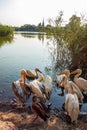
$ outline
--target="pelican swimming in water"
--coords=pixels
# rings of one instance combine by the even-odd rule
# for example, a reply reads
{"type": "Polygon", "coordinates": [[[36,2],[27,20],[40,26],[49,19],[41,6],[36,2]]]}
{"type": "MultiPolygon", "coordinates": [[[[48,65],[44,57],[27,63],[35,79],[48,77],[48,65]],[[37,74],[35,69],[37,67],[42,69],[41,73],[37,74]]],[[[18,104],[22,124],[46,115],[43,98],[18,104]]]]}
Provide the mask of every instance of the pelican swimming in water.
{"type": "Polygon", "coordinates": [[[26,70],[26,77],[30,79],[35,79],[39,78],[39,74],[41,74],[43,73],[39,70],[41,69],[36,68],[35,70],[26,70]]]}
{"type": "Polygon", "coordinates": [[[84,98],[82,93],[78,87],[73,81],[69,81],[68,78],[70,74],[70,72],[71,71],[67,70],[68,74],[68,77],[65,73],[65,71],[64,71],[58,74],[61,75],[62,73],[61,83],[60,81],[60,86],[58,87],[64,88],[67,93],[73,93],[71,94],[76,93],[78,98],[81,102],[83,102],[83,98],[84,98]]]}
{"type": "Polygon", "coordinates": [[[78,77],[82,74],[82,70],[80,69],[76,69],[76,70],[71,72],[71,74],[75,74],[74,79],[74,81],[81,91],[87,91],[87,80],[81,77],[78,77]]]}
{"type": "Polygon", "coordinates": [[[71,122],[77,124],[77,121],[78,115],[80,112],[79,107],[79,103],[78,99],[77,94],[73,93],[75,94],[68,93],[67,95],[66,93],[65,105],[65,109],[67,113],[70,117],[71,118],[71,122]]]}
{"type": "Polygon", "coordinates": [[[47,113],[47,109],[45,105],[39,101],[39,99],[35,94],[32,98],[31,111],[32,109],[32,111],[36,116],[33,121],[35,121],[38,117],[38,116],[45,121],[47,121],[47,117],[48,119],[49,117],[47,113]]]}
{"type": "Polygon", "coordinates": [[[21,70],[20,75],[21,76],[19,80],[12,82],[12,88],[15,96],[17,100],[17,104],[18,108],[22,108],[23,106],[29,98],[30,94],[31,96],[31,92],[28,87],[29,92],[28,90],[27,92],[27,88],[25,84],[26,72],[25,70],[21,70]]]}

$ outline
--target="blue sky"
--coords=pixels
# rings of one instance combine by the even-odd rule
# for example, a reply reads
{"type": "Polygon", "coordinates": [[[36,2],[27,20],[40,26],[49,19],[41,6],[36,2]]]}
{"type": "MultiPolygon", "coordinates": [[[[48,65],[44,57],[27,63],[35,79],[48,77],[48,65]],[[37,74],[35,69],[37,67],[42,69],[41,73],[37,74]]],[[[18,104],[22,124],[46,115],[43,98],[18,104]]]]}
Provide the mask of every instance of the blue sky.
{"type": "Polygon", "coordinates": [[[55,18],[57,16],[59,11],[62,10],[64,13],[64,20],[66,21],[74,14],[79,15],[80,17],[80,13],[86,15],[87,9],[87,0],[0,0],[0,23],[2,24],[11,25],[20,26],[26,24],[31,24],[38,25],[38,23],[42,22],[43,18],[44,18],[46,24],[48,20],[50,18],[55,18]]]}

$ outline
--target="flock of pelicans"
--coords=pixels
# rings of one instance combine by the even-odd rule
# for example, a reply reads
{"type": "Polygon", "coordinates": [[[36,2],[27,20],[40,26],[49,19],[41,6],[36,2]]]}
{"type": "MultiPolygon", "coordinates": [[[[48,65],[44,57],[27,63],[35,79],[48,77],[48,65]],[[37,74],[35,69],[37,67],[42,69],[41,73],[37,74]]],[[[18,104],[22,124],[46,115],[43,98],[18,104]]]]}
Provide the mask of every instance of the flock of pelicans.
{"type": "MultiPolygon", "coordinates": [[[[31,107],[32,113],[33,111],[36,115],[35,119],[33,120],[36,120],[38,116],[42,118],[45,122],[49,116],[48,115],[46,110],[49,108],[50,104],[47,109],[46,105],[45,107],[45,104],[50,98],[52,90],[53,83],[52,78],[48,75],[45,77],[43,73],[37,68],[34,70],[24,70],[24,69],[20,71],[20,79],[16,81],[12,82],[12,86],[14,93],[15,96],[17,101],[17,107],[19,108],[24,106],[31,95],[32,95],[32,100],[31,107]],[[26,78],[31,79],[29,83],[26,80],[26,78]]],[[[65,98],[65,102],[64,106],[66,113],[66,114],[70,116],[72,124],[74,121],[77,125],[77,120],[80,109],[79,104],[82,103],[84,98],[83,93],[87,91],[87,80],[86,80],[81,77],[78,77],[81,75],[82,71],[81,69],[77,69],[77,70],[70,72],[69,70],[65,70],[59,73],[57,73],[56,78],[57,87],[62,89],[62,94],[64,93],[64,89],[66,93],[65,98]],[[70,75],[71,75],[74,74],[74,81],[70,80],[70,75]]]]}

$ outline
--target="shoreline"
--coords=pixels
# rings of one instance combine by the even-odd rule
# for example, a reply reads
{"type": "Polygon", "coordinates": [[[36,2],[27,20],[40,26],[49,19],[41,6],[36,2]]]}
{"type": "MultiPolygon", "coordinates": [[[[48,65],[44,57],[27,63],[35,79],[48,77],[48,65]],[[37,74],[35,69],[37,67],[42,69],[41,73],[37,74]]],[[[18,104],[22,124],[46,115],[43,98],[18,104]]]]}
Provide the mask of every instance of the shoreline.
{"type": "Polygon", "coordinates": [[[33,123],[34,114],[30,111],[28,107],[23,109],[17,109],[14,107],[16,106],[11,103],[13,102],[0,102],[0,130],[29,130],[52,130],[50,129],[55,130],[86,130],[87,128],[87,113],[86,113],[81,114],[80,112],[78,119],[77,124],[76,126],[70,123],[69,117],[64,114],[66,113],[58,111],[57,109],[53,110],[52,111],[50,115],[50,119],[47,120],[49,121],[44,122],[41,118],[39,118],[34,122],[33,123]],[[50,120],[52,117],[52,121],[52,122],[50,122],[51,120],[50,120]],[[54,120],[54,125],[53,123],[54,120]]]}

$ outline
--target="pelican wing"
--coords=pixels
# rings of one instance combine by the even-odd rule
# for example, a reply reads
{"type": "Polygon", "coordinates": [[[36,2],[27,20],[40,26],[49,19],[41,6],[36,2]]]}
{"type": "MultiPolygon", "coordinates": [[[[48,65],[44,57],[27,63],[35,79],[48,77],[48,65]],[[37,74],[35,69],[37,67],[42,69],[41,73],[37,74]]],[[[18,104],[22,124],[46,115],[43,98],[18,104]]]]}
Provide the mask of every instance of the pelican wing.
{"type": "Polygon", "coordinates": [[[24,103],[25,101],[23,97],[23,91],[21,87],[19,86],[19,82],[17,81],[15,82],[13,82],[12,85],[13,90],[15,95],[17,99],[18,100],[19,100],[24,103]]]}
{"type": "Polygon", "coordinates": [[[37,81],[39,80],[35,80],[31,82],[30,81],[29,85],[31,89],[32,93],[36,94],[37,96],[42,98],[45,99],[46,99],[46,97],[44,93],[43,94],[44,88],[41,83],[42,82],[37,81]]]}
{"type": "Polygon", "coordinates": [[[23,97],[23,90],[21,86],[20,85],[20,80],[16,80],[18,81],[14,81],[14,83],[15,87],[19,94],[20,95],[23,97]]]}
{"type": "Polygon", "coordinates": [[[41,117],[45,122],[47,119],[48,115],[47,115],[45,110],[43,108],[40,103],[34,103],[36,104],[32,104],[32,108],[35,112],[36,113],[40,116],[38,117],[41,117]]]}
{"type": "Polygon", "coordinates": [[[43,85],[45,88],[45,94],[47,99],[49,100],[50,98],[52,87],[52,78],[51,77],[47,75],[45,81],[43,85]]]}
{"type": "Polygon", "coordinates": [[[46,89],[48,89],[50,92],[52,89],[52,78],[48,75],[47,74],[46,79],[44,85],[46,89]]]}
{"type": "Polygon", "coordinates": [[[74,82],[70,81],[70,84],[73,90],[73,92],[77,94],[78,98],[82,101],[83,101],[83,97],[84,98],[82,93],[79,88],[74,82]]]}

